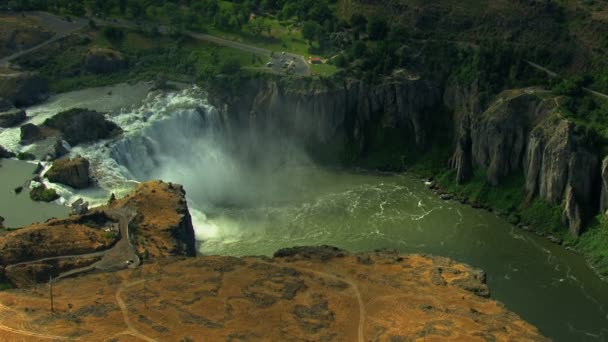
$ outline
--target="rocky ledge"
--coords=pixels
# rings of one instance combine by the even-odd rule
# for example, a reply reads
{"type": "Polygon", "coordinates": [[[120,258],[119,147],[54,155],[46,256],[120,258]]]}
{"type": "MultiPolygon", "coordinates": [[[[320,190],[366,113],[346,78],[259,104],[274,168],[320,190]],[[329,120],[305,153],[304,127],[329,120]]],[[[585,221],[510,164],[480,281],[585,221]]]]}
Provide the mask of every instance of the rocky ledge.
{"type": "Polygon", "coordinates": [[[143,340],[194,341],[203,336],[210,341],[293,341],[298,340],[321,341],[396,341],[432,340],[485,341],[547,341],[535,328],[504,308],[500,303],[479,295],[477,289],[486,287],[479,271],[445,258],[403,254],[387,251],[353,254],[331,247],[311,247],[282,251],[273,258],[263,257],[240,258],[213,256],[185,259],[168,259],[144,265],[136,272],[126,271],[85,276],[61,281],[53,286],[55,316],[50,316],[46,286],[27,291],[13,290],[0,292],[0,323],[10,329],[0,329],[0,339],[9,340],[21,338],[28,334],[58,339],[66,337],[91,341],[99,341],[131,335],[143,340]]]}
{"type": "Polygon", "coordinates": [[[72,146],[84,143],[88,143],[103,139],[110,138],[119,134],[122,132],[121,128],[114,123],[106,119],[103,113],[85,109],[75,108],[60,113],[48,119],[40,126],[32,124],[28,124],[21,126],[21,140],[22,144],[27,144],[54,136],[60,137],[72,146]]]}
{"type": "Polygon", "coordinates": [[[81,267],[85,264],[94,262],[111,252],[119,259],[118,266],[124,267],[125,258],[121,252],[113,251],[125,237],[121,236],[120,221],[129,226],[129,240],[122,243],[123,247],[133,240],[141,259],[147,260],[152,258],[172,256],[193,256],[195,252],[195,243],[194,234],[185,198],[185,192],[181,186],[157,181],[142,184],[127,197],[117,200],[111,200],[107,206],[103,206],[81,215],[74,215],[66,219],[51,219],[44,223],[38,223],[13,231],[0,231],[0,281],[5,280],[18,287],[27,287],[36,282],[48,281],[50,275],[58,276],[67,271],[81,267]],[[128,221],[132,214],[134,219],[128,221]]]}

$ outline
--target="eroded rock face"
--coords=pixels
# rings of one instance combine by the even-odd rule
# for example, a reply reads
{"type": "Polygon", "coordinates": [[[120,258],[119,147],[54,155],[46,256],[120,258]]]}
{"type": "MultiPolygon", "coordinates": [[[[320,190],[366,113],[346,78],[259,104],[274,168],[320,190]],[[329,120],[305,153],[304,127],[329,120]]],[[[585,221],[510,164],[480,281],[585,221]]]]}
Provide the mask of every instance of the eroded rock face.
{"type": "Polygon", "coordinates": [[[26,106],[34,104],[46,98],[48,91],[48,82],[42,77],[36,73],[32,72],[24,72],[13,70],[6,70],[4,71],[0,71],[0,97],[4,98],[15,106],[26,106]]]}
{"type": "Polygon", "coordinates": [[[605,157],[602,162],[601,173],[601,190],[600,211],[605,214],[608,213],[608,157],[605,157]]]}
{"type": "Polygon", "coordinates": [[[109,208],[127,208],[137,215],[133,222],[136,227],[136,236],[135,240],[140,254],[151,258],[175,255],[194,256],[196,253],[194,231],[185,196],[185,191],[181,185],[156,181],[139,184],[137,189],[124,198],[113,201],[109,204],[109,208]]]}
{"type": "MultiPolygon", "coordinates": [[[[586,223],[600,208],[600,198],[597,194],[601,186],[599,158],[594,150],[577,135],[575,125],[561,117],[554,97],[538,93],[547,91],[535,88],[507,90],[492,99],[480,93],[476,83],[462,84],[455,80],[448,82],[444,89],[431,81],[417,80],[393,80],[373,87],[359,81],[347,81],[343,84],[295,83],[287,84],[271,81],[252,82],[244,86],[238,98],[229,100],[226,110],[235,124],[249,131],[255,137],[278,132],[297,139],[314,150],[325,149],[329,146],[349,145],[351,154],[364,156],[373,138],[396,129],[404,140],[409,141],[407,149],[421,151],[432,145],[448,146],[452,138],[454,149],[452,156],[445,164],[457,170],[457,182],[469,180],[475,170],[485,170],[489,184],[500,185],[512,175],[524,174],[525,186],[529,199],[537,197],[552,204],[561,205],[564,210],[564,220],[573,233],[580,233],[586,223]],[[451,115],[442,110],[445,106],[451,111],[451,115]]],[[[604,204],[602,209],[608,209],[608,204],[604,204]]]]}
{"type": "Polygon", "coordinates": [[[65,159],[55,160],[52,167],[45,175],[51,182],[63,184],[76,189],[82,189],[88,187],[91,183],[89,168],[89,161],[84,158],[79,157],[72,159],[65,159]]]}
{"type": "Polygon", "coordinates": [[[109,138],[121,133],[123,131],[116,124],[106,119],[102,113],[85,109],[79,109],[75,108],[60,113],[51,118],[45,120],[42,126],[61,132],[63,139],[73,146],[82,143],[86,143],[109,138]]]}
{"type": "Polygon", "coordinates": [[[359,153],[363,152],[374,137],[376,128],[394,129],[403,132],[403,138],[421,149],[428,146],[434,133],[431,114],[441,101],[440,87],[431,81],[417,80],[402,80],[371,87],[362,81],[348,81],[344,83],[328,86],[318,83],[284,84],[279,82],[253,81],[245,85],[238,98],[229,100],[227,111],[231,113],[230,119],[234,120],[235,124],[247,128],[252,135],[262,137],[279,132],[297,140],[307,146],[338,146],[348,144],[359,153]]]}
{"type": "Polygon", "coordinates": [[[115,242],[115,238],[108,238],[100,227],[90,226],[90,220],[82,219],[84,217],[73,217],[68,219],[50,220],[45,223],[32,225],[0,236],[0,264],[5,266],[44,258],[91,253],[109,248],[115,242]]]}
{"type": "Polygon", "coordinates": [[[69,319],[83,318],[79,324],[80,331],[94,331],[97,336],[115,336],[124,330],[124,311],[133,328],[156,340],[174,340],[202,336],[208,341],[241,340],[287,341],[311,340],[316,341],[368,341],[437,340],[474,341],[480,339],[498,341],[548,341],[536,329],[495,301],[484,296],[487,291],[482,272],[446,258],[385,252],[353,254],[326,246],[321,248],[305,247],[281,252],[285,257],[251,257],[241,258],[214,256],[146,263],[135,274],[129,270],[106,274],[87,275],[54,283],[55,319],[40,319],[48,316],[48,301],[35,300],[24,301],[20,292],[0,291],[0,304],[8,304],[20,313],[1,323],[9,327],[26,327],[34,332],[63,337],[74,331],[69,319]],[[119,298],[126,304],[128,310],[118,310],[119,298]],[[91,307],[103,309],[92,312],[91,307]]]}
{"type": "Polygon", "coordinates": [[[0,112],[0,127],[6,128],[15,126],[22,122],[26,119],[26,111],[19,109],[12,109],[4,112],[0,112]]]}
{"type": "Polygon", "coordinates": [[[84,69],[90,72],[100,74],[115,72],[126,67],[127,64],[125,59],[120,52],[112,49],[100,48],[92,48],[88,53],[85,59],[84,69]]]}

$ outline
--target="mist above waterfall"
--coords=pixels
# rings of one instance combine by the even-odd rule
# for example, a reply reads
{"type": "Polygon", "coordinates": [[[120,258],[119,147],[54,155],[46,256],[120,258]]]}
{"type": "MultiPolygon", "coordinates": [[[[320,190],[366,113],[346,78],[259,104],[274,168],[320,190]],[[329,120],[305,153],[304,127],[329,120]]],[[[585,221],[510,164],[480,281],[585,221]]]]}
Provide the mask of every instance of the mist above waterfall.
{"type": "Polygon", "coordinates": [[[204,92],[195,88],[172,94],[154,96],[146,101],[143,107],[133,113],[123,113],[114,119],[126,130],[125,137],[106,146],[110,155],[125,178],[139,181],[158,179],[183,184],[193,205],[204,208],[211,206],[245,206],[263,201],[270,202],[288,200],[297,185],[297,174],[290,171],[310,163],[306,155],[295,143],[271,136],[253,138],[250,133],[237,131],[231,126],[229,118],[222,115],[206,101],[204,92]]]}

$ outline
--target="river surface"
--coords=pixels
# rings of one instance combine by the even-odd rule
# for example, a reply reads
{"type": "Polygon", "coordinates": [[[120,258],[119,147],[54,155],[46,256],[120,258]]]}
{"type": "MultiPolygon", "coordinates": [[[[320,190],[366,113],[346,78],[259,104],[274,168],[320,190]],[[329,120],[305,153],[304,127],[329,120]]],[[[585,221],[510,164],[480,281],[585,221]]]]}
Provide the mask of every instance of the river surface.
{"type": "Polygon", "coordinates": [[[485,270],[492,297],[504,303],[510,309],[539,328],[543,333],[557,341],[608,341],[608,285],[597,278],[580,257],[542,238],[514,227],[495,215],[483,210],[474,209],[453,201],[443,201],[425,187],[422,181],[408,175],[379,175],[305,168],[295,172],[297,181],[289,183],[285,191],[289,194],[281,202],[265,203],[245,208],[207,208],[206,213],[211,227],[200,233],[202,254],[215,254],[241,256],[252,255],[270,255],[279,249],[296,245],[311,245],[328,244],[352,251],[368,251],[383,248],[396,249],[405,253],[427,253],[449,257],[485,270]]]}
{"type": "MultiPolygon", "coordinates": [[[[280,248],[308,245],[332,245],[354,252],[386,248],[408,253],[425,253],[446,256],[485,270],[492,297],[504,303],[508,308],[539,328],[543,334],[557,341],[608,341],[608,283],[602,282],[585,263],[583,258],[531,233],[520,230],[493,214],[454,202],[441,200],[428,189],[421,180],[406,174],[380,174],[322,169],[307,161],[306,157],[286,158],[268,150],[264,168],[248,169],[231,154],[226,142],[235,140],[226,131],[222,115],[205,101],[205,94],[196,89],[187,89],[177,93],[142,95],[134,102],[117,89],[102,88],[56,96],[50,104],[38,106],[29,112],[32,122],[38,122],[60,110],[78,106],[107,111],[109,118],[121,126],[126,133],[116,140],[75,147],[70,154],[81,154],[91,161],[92,172],[98,183],[97,187],[84,191],[78,191],[46,182],[70,202],[81,196],[93,204],[106,202],[112,191],[119,196],[128,192],[140,181],[159,179],[183,184],[186,189],[200,253],[204,255],[271,255],[280,248]],[[82,101],[85,96],[95,99],[103,96],[103,101],[82,101]]],[[[17,130],[0,132],[0,143],[23,151],[31,147],[19,147],[17,130]]]]}

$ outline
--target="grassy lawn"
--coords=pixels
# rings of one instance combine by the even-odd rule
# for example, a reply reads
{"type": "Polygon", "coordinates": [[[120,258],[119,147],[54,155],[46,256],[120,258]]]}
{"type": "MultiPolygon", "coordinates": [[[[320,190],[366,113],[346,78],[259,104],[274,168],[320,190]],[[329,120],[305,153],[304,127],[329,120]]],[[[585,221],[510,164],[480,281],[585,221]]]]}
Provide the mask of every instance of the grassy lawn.
{"type": "Polygon", "coordinates": [[[302,38],[300,31],[291,24],[281,23],[276,19],[272,18],[267,18],[271,28],[271,33],[263,32],[262,34],[255,36],[245,31],[238,31],[230,32],[221,30],[214,26],[207,27],[207,33],[216,36],[226,39],[253,45],[273,51],[277,52],[284,51],[305,56],[310,56],[308,41],[302,38]]]}
{"type": "Polygon", "coordinates": [[[334,74],[339,70],[336,66],[329,64],[312,64],[311,67],[311,71],[313,76],[330,76],[334,74]]]}

